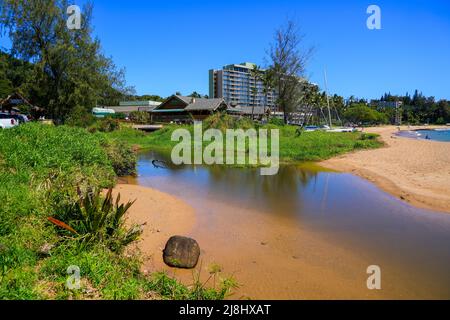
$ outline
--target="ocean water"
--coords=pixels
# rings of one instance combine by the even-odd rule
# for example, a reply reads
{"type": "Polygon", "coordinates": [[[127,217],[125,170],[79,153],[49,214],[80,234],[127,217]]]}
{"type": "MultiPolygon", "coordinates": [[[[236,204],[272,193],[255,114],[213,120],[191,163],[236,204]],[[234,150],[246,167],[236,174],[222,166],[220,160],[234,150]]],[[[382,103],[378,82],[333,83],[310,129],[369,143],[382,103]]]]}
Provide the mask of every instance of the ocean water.
{"type": "Polygon", "coordinates": [[[419,139],[428,139],[437,141],[441,141],[450,142],[450,128],[446,129],[443,129],[425,130],[403,131],[399,132],[398,135],[404,137],[419,139]]]}

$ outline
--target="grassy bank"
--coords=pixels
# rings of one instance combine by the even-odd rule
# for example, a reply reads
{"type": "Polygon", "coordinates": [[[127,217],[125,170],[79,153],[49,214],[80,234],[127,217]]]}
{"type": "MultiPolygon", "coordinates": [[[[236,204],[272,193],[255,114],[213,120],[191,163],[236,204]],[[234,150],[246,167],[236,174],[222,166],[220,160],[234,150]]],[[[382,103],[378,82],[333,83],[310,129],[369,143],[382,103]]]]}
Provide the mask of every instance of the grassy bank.
{"type": "Polygon", "coordinates": [[[117,175],[133,173],[136,159],[131,150],[117,139],[112,139],[103,133],[91,133],[84,129],[64,126],[56,127],[34,124],[26,124],[15,128],[0,131],[0,299],[84,299],[88,298],[101,299],[219,299],[224,297],[234,284],[228,279],[216,290],[204,288],[198,281],[188,288],[160,273],[145,277],[140,271],[141,259],[138,254],[123,249],[133,238],[133,230],[125,228],[120,219],[114,220],[120,209],[112,205],[104,221],[92,220],[105,210],[101,205],[103,199],[98,198],[99,204],[89,216],[86,199],[91,199],[89,203],[95,203],[93,190],[114,186],[117,175]],[[81,288],[72,290],[66,286],[68,266],[80,267],[81,288]],[[56,225],[48,220],[49,216],[60,222],[56,225]]]}
{"type": "MultiPolygon", "coordinates": [[[[211,123],[211,120],[207,120],[204,124],[204,129],[213,128],[217,128],[224,131],[227,128],[240,128],[247,129],[249,128],[273,130],[278,128],[280,136],[279,146],[280,150],[280,162],[289,163],[325,160],[338,155],[358,150],[376,148],[383,146],[377,135],[357,132],[351,133],[331,133],[322,131],[308,132],[298,132],[297,127],[270,124],[261,126],[256,125],[248,121],[241,123],[237,123],[232,120],[227,120],[228,123],[211,123]]],[[[109,133],[108,136],[113,140],[131,144],[142,149],[152,149],[169,152],[178,142],[171,141],[171,137],[174,130],[181,128],[186,129],[193,135],[193,125],[187,125],[182,126],[172,125],[167,125],[162,129],[153,133],[148,134],[129,128],[125,128],[109,133]]],[[[208,142],[204,142],[203,147],[207,146],[208,142]]]]}

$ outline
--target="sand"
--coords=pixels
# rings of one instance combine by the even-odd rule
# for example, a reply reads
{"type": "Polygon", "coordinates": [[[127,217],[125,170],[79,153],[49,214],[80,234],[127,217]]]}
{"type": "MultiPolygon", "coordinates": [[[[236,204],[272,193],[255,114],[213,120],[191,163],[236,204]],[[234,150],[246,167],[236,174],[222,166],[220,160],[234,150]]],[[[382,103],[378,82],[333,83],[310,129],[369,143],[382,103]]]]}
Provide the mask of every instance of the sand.
{"type": "Polygon", "coordinates": [[[244,214],[232,206],[217,202],[207,202],[203,204],[216,211],[234,211],[242,216],[239,224],[233,223],[224,213],[217,222],[224,227],[218,232],[211,234],[207,221],[198,221],[193,208],[177,198],[150,188],[127,184],[119,184],[114,190],[115,195],[120,192],[122,202],[137,200],[135,204],[131,207],[127,216],[127,223],[146,223],[142,237],[133,249],[138,248],[144,258],[142,272],[147,273],[165,270],[173,277],[188,285],[192,284],[193,270],[170,268],[163,263],[162,251],[167,240],[173,235],[185,235],[194,237],[201,245],[201,260],[194,272],[200,272],[204,282],[208,275],[208,268],[212,265],[218,263],[224,271],[223,275],[233,275],[241,286],[231,298],[276,299],[325,298],[343,297],[350,298],[380,298],[384,296],[376,292],[370,292],[364,287],[366,275],[363,271],[367,263],[349,251],[321,240],[306,231],[300,233],[289,223],[276,222],[271,218],[256,212],[252,214],[244,214]],[[358,277],[353,276],[357,267],[360,272],[358,277]],[[351,273],[348,269],[349,264],[354,268],[351,273]],[[270,234],[266,233],[268,229],[272,230],[270,234]],[[269,272],[276,269],[279,272],[269,272]],[[351,286],[345,286],[349,281],[351,286]]]}
{"type": "MultiPolygon", "coordinates": [[[[201,249],[201,260],[195,271],[208,278],[208,267],[216,263],[223,267],[223,275],[233,275],[241,285],[231,298],[242,299],[249,297],[253,299],[412,299],[430,298],[430,294],[422,290],[426,283],[421,283],[413,273],[405,272],[408,268],[377,259],[383,267],[383,291],[368,290],[366,286],[366,267],[373,263],[370,254],[334,240],[333,236],[312,231],[275,217],[227,203],[204,197],[195,200],[201,207],[195,209],[176,197],[148,188],[130,184],[119,184],[114,192],[120,192],[123,201],[138,199],[127,216],[128,222],[145,223],[143,236],[136,246],[144,255],[143,272],[152,272],[165,270],[188,285],[192,283],[193,271],[170,268],[163,263],[162,251],[167,240],[173,235],[191,236],[199,242],[201,249]],[[198,214],[203,209],[214,214],[198,214]]],[[[450,213],[450,144],[445,142],[421,141],[392,136],[397,131],[396,127],[366,128],[367,132],[379,133],[387,146],[379,149],[355,152],[322,162],[323,166],[356,174],[371,181],[384,190],[413,205],[450,213]]],[[[436,290],[433,297],[447,297],[448,293],[443,293],[436,290]]]]}
{"type": "MultiPolygon", "coordinates": [[[[383,190],[417,207],[450,213],[450,143],[426,140],[418,140],[394,136],[398,130],[396,126],[378,127],[364,129],[365,132],[378,133],[386,146],[380,149],[359,151],[341,156],[321,162],[322,166],[336,170],[355,174],[372,182],[383,190]]],[[[409,130],[430,128],[434,127],[412,127],[402,126],[400,130],[409,130]]]]}
{"type": "Polygon", "coordinates": [[[130,208],[126,218],[128,224],[144,224],[143,233],[137,245],[137,247],[144,257],[143,271],[148,272],[161,271],[166,268],[162,258],[162,252],[168,239],[174,235],[187,235],[193,227],[196,221],[194,209],[179,199],[168,194],[152,189],[130,184],[118,184],[114,190],[114,194],[120,193],[122,202],[132,201],[137,200],[131,208],[130,208]]]}
{"type": "MultiPolygon", "coordinates": [[[[127,217],[129,223],[146,223],[142,237],[136,245],[143,257],[142,272],[147,273],[163,271],[187,285],[192,284],[193,274],[200,272],[202,281],[209,277],[208,268],[216,263],[223,269],[219,277],[233,276],[240,285],[230,298],[235,299],[396,299],[410,298],[417,299],[429,297],[430,293],[422,290],[423,284],[417,281],[415,275],[405,272],[403,268],[377,260],[383,267],[383,290],[368,290],[366,286],[367,275],[366,268],[373,263],[369,254],[365,252],[334,241],[333,236],[317,233],[292,223],[290,219],[285,220],[278,217],[264,214],[248,208],[237,207],[232,203],[225,203],[212,199],[204,198],[201,205],[216,214],[204,216],[182,201],[172,196],[153,189],[135,185],[118,185],[115,189],[115,193],[120,192],[122,201],[138,199],[131,208],[127,217]],[[166,242],[172,235],[183,235],[192,237],[199,242],[201,249],[200,261],[195,270],[189,270],[170,268],[163,263],[162,251],[166,242]]],[[[437,292],[436,297],[446,296],[437,292]]],[[[208,285],[213,285],[211,280],[208,285]]]]}

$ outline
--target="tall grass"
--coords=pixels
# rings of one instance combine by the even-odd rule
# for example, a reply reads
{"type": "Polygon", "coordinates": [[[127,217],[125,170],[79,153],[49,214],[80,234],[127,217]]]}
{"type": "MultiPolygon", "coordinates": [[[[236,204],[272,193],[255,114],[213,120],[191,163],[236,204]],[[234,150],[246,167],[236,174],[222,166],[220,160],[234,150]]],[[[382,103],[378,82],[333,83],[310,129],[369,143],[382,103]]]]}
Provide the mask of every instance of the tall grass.
{"type": "MultiPolygon", "coordinates": [[[[32,123],[0,131],[0,299],[126,299],[165,298],[164,292],[168,291],[174,294],[169,287],[156,287],[154,278],[145,276],[140,272],[141,260],[140,255],[131,251],[125,254],[120,249],[134,240],[141,231],[134,228],[126,229],[122,221],[129,205],[122,205],[108,193],[104,199],[94,190],[111,187],[115,184],[116,174],[128,174],[132,167],[134,171],[135,158],[128,145],[107,136],[103,133],[91,133],[84,129],[65,126],[55,127],[32,123]],[[67,269],[71,264],[81,267],[81,290],[71,290],[66,287],[67,269]],[[89,245],[84,241],[77,241],[81,237],[90,238],[89,245]]],[[[200,294],[205,298],[216,298],[221,296],[203,290],[200,294]]],[[[194,290],[171,281],[188,293],[194,290]]],[[[187,298],[193,295],[182,295],[187,298]]]]}
{"type": "MultiPolygon", "coordinates": [[[[255,123],[248,119],[234,119],[226,115],[216,114],[206,119],[203,123],[203,130],[214,128],[221,130],[223,133],[227,129],[248,129],[253,128],[258,129],[279,130],[280,141],[279,145],[280,149],[280,161],[287,163],[293,162],[316,161],[324,160],[345,153],[358,150],[376,148],[382,146],[382,142],[378,140],[377,136],[358,132],[350,133],[324,132],[326,131],[304,132],[299,135],[296,126],[281,125],[277,125],[275,120],[273,123],[262,125],[255,123]]],[[[107,135],[118,141],[127,142],[145,149],[150,148],[162,151],[170,151],[179,142],[171,141],[172,132],[180,128],[189,130],[193,138],[193,125],[187,125],[179,126],[175,125],[167,125],[162,129],[149,134],[134,131],[131,129],[122,129],[107,135]]],[[[204,142],[203,147],[207,147],[208,143],[204,142]]],[[[224,155],[226,149],[224,144],[224,155]]]]}

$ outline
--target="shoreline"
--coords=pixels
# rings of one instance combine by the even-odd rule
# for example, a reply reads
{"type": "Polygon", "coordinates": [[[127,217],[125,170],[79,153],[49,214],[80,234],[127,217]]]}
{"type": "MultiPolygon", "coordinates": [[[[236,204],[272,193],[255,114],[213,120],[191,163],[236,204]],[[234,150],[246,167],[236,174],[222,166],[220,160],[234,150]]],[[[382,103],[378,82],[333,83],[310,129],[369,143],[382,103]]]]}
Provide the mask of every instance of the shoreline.
{"type": "MultiPolygon", "coordinates": [[[[317,163],[326,168],[357,175],[371,182],[384,191],[416,207],[429,210],[450,213],[450,143],[430,140],[412,139],[395,135],[398,130],[396,126],[377,127],[365,128],[365,132],[380,134],[381,140],[386,144],[383,148],[353,152],[317,163]]],[[[420,126],[401,126],[401,130],[434,129],[440,126],[430,126],[426,127],[420,126]]]]}
{"type": "MultiPolygon", "coordinates": [[[[142,236],[129,250],[138,250],[143,257],[142,272],[146,275],[156,272],[166,272],[171,277],[187,286],[191,285],[194,273],[198,274],[202,282],[206,283],[210,266],[217,265],[221,268],[220,277],[235,277],[239,285],[227,299],[333,299],[337,296],[349,299],[382,299],[390,296],[378,291],[368,291],[361,284],[365,284],[365,273],[358,274],[358,270],[364,270],[369,262],[365,256],[357,255],[345,246],[338,246],[322,235],[303,229],[299,229],[287,221],[280,220],[249,209],[239,208],[213,200],[206,203],[217,212],[235,212],[241,219],[239,224],[231,223],[226,215],[220,215],[216,223],[227,227],[218,232],[212,232],[205,223],[210,222],[195,209],[178,197],[141,185],[128,184],[124,181],[113,189],[115,195],[120,192],[122,202],[137,200],[127,214],[127,223],[146,223],[142,236]],[[172,268],[164,264],[162,257],[162,250],[169,237],[177,234],[190,236],[197,240],[201,247],[201,257],[195,269],[184,269],[172,268]],[[266,270],[282,270],[271,274],[269,278],[266,270]],[[349,270],[358,276],[347,277],[349,270]],[[277,227],[267,234],[267,228],[271,228],[277,227]],[[237,254],[236,245],[241,249],[237,254]],[[346,286],[345,293],[341,291],[346,286]],[[262,279],[265,284],[261,286],[262,279]],[[347,287],[349,281],[351,285],[347,287]]],[[[394,297],[400,293],[393,289],[394,297]]]]}
{"type": "Polygon", "coordinates": [[[120,192],[121,203],[137,200],[130,208],[125,219],[127,224],[144,224],[143,232],[136,244],[132,245],[132,250],[137,249],[142,253],[144,258],[142,269],[144,273],[158,272],[163,270],[170,269],[163,261],[162,256],[162,252],[166,243],[171,236],[176,235],[187,236],[193,228],[196,222],[196,215],[194,209],[182,200],[169,194],[150,188],[128,183],[122,179],[113,190],[114,197],[120,192]]]}
{"type": "MultiPolygon", "coordinates": [[[[444,297],[438,286],[430,285],[428,278],[410,282],[416,277],[415,271],[404,274],[404,264],[400,261],[392,262],[388,255],[377,256],[377,261],[390,271],[385,275],[386,285],[383,292],[367,291],[365,270],[373,261],[373,257],[364,250],[365,246],[356,245],[334,233],[329,234],[293,224],[291,220],[265,214],[256,209],[225,202],[213,197],[209,198],[194,192],[183,196],[167,191],[158,191],[159,183],[146,188],[145,184],[135,185],[136,179],[124,179],[113,191],[121,193],[122,201],[138,199],[127,216],[128,222],[147,223],[140,241],[131,247],[142,254],[143,260],[141,271],[145,274],[164,271],[172,278],[187,286],[191,284],[195,273],[203,281],[207,281],[210,266],[220,266],[221,275],[235,277],[240,286],[234,290],[231,299],[333,299],[337,297],[348,299],[385,299],[422,298],[421,286],[436,290],[436,297],[444,297]],[[162,260],[162,250],[169,237],[176,234],[188,236],[197,240],[201,247],[201,254],[198,266],[193,270],[178,269],[166,266],[162,260]]],[[[383,136],[391,134],[396,128],[374,128],[386,132],[383,136]]],[[[409,147],[409,141],[402,138],[393,138],[395,142],[404,141],[409,147]]],[[[376,150],[392,150],[387,146],[376,150]]],[[[356,155],[362,152],[357,152],[340,158],[356,155]]],[[[180,188],[187,187],[181,183],[180,188]]],[[[380,175],[379,182],[384,178],[380,175]]],[[[430,141],[422,141],[426,144],[430,141]]]]}
{"type": "MultiPolygon", "coordinates": [[[[373,262],[373,258],[367,252],[345,240],[336,243],[337,236],[293,224],[291,220],[272,215],[267,215],[257,210],[221,201],[215,198],[193,197],[190,201],[150,187],[134,185],[131,179],[128,184],[118,184],[114,192],[120,192],[122,201],[138,199],[127,215],[127,222],[146,223],[142,237],[131,249],[136,249],[143,256],[142,272],[146,275],[162,271],[186,286],[192,285],[194,273],[204,282],[208,279],[210,266],[219,266],[221,270],[219,277],[234,277],[239,284],[239,288],[235,289],[229,299],[334,299],[338,297],[342,299],[402,299],[406,297],[414,299],[424,298],[420,289],[421,285],[428,285],[426,281],[410,281],[415,278],[415,272],[404,273],[404,265],[379,256],[377,261],[390,271],[385,275],[386,283],[382,291],[368,291],[365,285],[367,278],[365,270],[373,262]],[[201,248],[199,264],[192,270],[172,268],[165,265],[162,259],[162,251],[167,240],[174,234],[186,235],[197,240],[201,248]]],[[[441,292],[436,288],[436,297],[443,297],[441,292]]]]}

